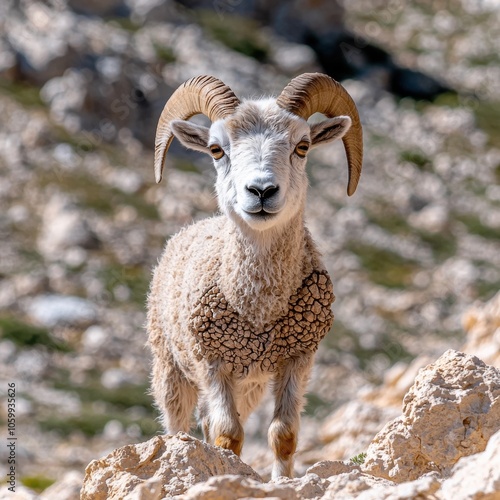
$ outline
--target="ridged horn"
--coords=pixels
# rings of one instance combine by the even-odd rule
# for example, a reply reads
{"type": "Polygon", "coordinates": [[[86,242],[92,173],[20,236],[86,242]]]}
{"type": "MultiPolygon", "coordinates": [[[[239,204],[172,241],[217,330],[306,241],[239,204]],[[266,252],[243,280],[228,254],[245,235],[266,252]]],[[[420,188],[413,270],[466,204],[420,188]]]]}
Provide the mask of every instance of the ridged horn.
{"type": "Polygon", "coordinates": [[[350,197],[356,190],[361,173],[363,156],[362,128],[356,106],[351,97],[343,86],[335,80],[327,75],[319,73],[305,73],[295,78],[286,86],[277,100],[277,104],[284,109],[301,117],[306,120],[313,114],[317,112],[323,113],[330,118],[341,115],[348,115],[352,121],[351,129],[342,138],[347,157],[349,173],[347,193],[350,197]]]}
{"type": "Polygon", "coordinates": [[[161,181],[166,154],[173,139],[173,135],[170,124],[173,120],[186,120],[199,113],[206,115],[212,121],[222,119],[232,114],[239,103],[238,99],[229,87],[218,79],[212,76],[203,75],[192,78],[183,83],[172,95],[165,105],[158,122],[155,140],[155,153],[154,162],[155,178],[157,183],[161,181]]]}

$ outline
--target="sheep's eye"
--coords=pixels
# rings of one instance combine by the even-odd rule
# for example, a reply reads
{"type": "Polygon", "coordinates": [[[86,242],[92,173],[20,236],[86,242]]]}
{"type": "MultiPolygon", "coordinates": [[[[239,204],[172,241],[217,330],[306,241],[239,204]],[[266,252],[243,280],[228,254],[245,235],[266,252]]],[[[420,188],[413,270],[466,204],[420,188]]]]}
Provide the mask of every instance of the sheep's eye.
{"type": "Polygon", "coordinates": [[[211,155],[212,155],[214,159],[218,160],[224,156],[224,151],[219,145],[215,144],[209,147],[211,155]]]}
{"type": "Polygon", "coordinates": [[[309,143],[305,141],[300,141],[295,148],[295,152],[299,157],[304,158],[306,155],[309,149],[310,145],[309,143]]]}

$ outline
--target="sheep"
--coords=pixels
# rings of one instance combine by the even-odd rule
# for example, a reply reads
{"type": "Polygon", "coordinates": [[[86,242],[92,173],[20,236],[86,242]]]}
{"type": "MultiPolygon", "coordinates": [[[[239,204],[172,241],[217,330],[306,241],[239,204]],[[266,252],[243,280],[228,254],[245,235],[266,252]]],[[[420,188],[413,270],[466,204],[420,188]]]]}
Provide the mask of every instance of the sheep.
{"type": "Polygon", "coordinates": [[[306,387],[318,344],[330,329],[333,321],[331,306],[334,299],[332,283],[304,221],[307,181],[305,166],[308,149],[342,138],[348,159],[348,196],[356,190],[362,167],[362,130],[356,106],[345,89],[328,75],[313,73],[298,76],[287,85],[277,99],[267,98],[240,102],[228,86],[212,76],[199,76],[187,81],[175,91],[164,107],[157,128],[155,146],[155,174],[157,183],[161,181],[166,153],[174,136],[186,147],[211,155],[217,174],[215,186],[221,214],[201,221],[183,229],[169,240],[154,272],[148,299],[147,330],[153,360],[151,388],[166,433],[189,432],[195,406],[205,440],[240,455],[244,438],[243,424],[260,401],[267,386],[271,384],[276,407],[268,431],[269,444],[274,453],[272,477],[293,476],[293,459],[306,387]],[[201,112],[212,120],[210,128],[191,123],[187,119],[201,112]],[[311,126],[306,120],[317,111],[328,118],[311,126]]]}

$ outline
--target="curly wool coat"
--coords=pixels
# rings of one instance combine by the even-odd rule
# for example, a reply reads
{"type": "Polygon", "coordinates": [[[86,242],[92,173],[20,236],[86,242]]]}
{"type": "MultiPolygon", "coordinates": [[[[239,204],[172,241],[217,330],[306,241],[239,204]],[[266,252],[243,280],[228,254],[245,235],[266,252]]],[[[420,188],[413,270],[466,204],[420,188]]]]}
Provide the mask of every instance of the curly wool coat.
{"type": "Polygon", "coordinates": [[[281,361],[306,353],[314,353],[320,341],[330,329],[333,321],[331,308],[334,298],[331,282],[310,235],[299,219],[266,248],[254,241],[249,241],[226,217],[215,217],[197,223],[181,231],[169,241],[154,274],[149,298],[148,319],[149,341],[157,360],[171,359],[182,372],[187,381],[198,389],[212,362],[223,366],[226,372],[237,378],[244,378],[252,372],[274,372],[281,361]]]}

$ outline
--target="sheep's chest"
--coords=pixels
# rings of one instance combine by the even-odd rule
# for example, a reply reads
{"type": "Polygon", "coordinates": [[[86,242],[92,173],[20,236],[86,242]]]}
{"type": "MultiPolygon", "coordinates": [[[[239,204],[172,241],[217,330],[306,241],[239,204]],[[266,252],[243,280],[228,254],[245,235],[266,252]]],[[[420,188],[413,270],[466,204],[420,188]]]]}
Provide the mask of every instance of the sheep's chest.
{"type": "Polygon", "coordinates": [[[303,281],[302,285],[290,299],[288,313],[273,323],[264,327],[262,331],[255,331],[250,322],[241,319],[238,313],[232,309],[217,285],[209,287],[198,302],[189,321],[190,332],[195,336],[195,354],[199,360],[204,359],[209,360],[222,359],[236,375],[245,377],[250,368],[258,365],[262,371],[274,372],[278,360],[286,359],[307,351],[316,351],[319,343],[331,327],[333,320],[331,305],[334,300],[332,284],[326,271],[315,271],[303,281]]]}

